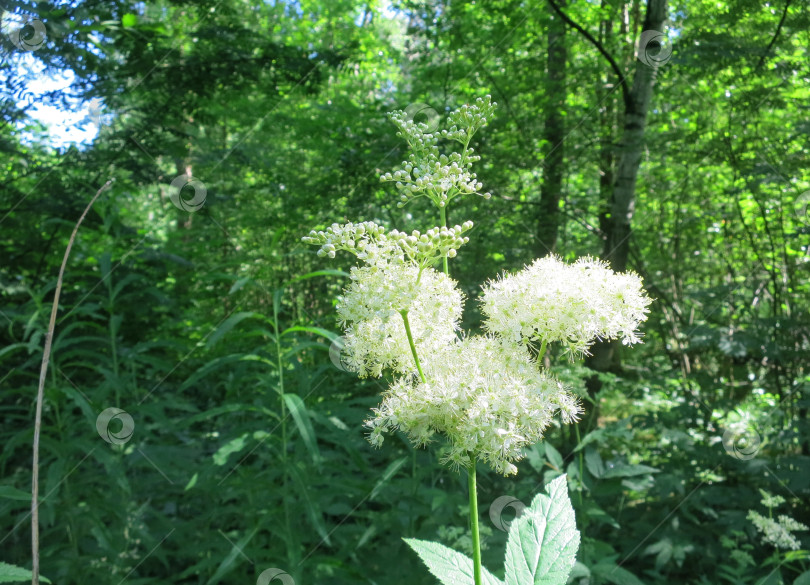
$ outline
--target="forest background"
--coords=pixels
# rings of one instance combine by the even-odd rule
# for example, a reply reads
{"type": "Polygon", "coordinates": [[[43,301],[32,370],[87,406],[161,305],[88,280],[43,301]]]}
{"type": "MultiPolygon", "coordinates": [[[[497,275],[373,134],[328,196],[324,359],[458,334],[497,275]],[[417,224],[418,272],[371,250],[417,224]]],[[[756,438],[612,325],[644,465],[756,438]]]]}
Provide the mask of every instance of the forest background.
{"type": "Polygon", "coordinates": [[[109,181],[81,227],[66,269],[44,398],[40,454],[41,572],[54,583],[250,584],[274,567],[298,583],[432,583],[401,537],[432,539],[469,553],[464,476],[438,464],[436,450],[414,450],[404,439],[371,449],[362,426],[384,387],[383,380],[360,380],[340,366],[334,303],[347,281],[348,258],[327,264],[300,237],[334,222],[375,221],[400,230],[428,229],[440,220],[419,200],[400,209],[395,187],[378,179],[401,163],[407,150],[385,113],[406,108],[417,120],[441,128],[447,113],[488,93],[500,105],[473,145],[482,158],[476,171],[491,199],[468,197],[450,211],[449,225],[472,218],[476,225],[452,268],[466,295],[465,329],[479,328],[478,285],[553,251],[567,260],[589,254],[639,273],[654,300],[640,347],[599,345],[590,359],[573,363],[552,350],[549,365],[581,395],[586,414],[576,427],[558,427],[528,452],[515,479],[478,471],[485,565],[498,572],[510,517],[551,479],[567,472],[582,542],[573,584],[810,584],[809,532],[796,531],[797,547],[773,547],[754,526],[748,511],[810,524],[810,261],[810,58],[810,10],[805,2],[617,0],[361,2],[349,0],[8,2],[2,18],[0,218],[0,562],[31,568],[31,459],[39,368],[59,268],[72,228],[94,194],[109,181]],[[94,138],[78,143],[36,114],[43,106],[60,113],[85,112],[79,125],[94,138]],[[99,414],[121,408],[132,420],[132,434],[119,441],[96,428],[99,414]],[[761,489],[785,501],[767,508],[761,489]],[[60,87],[33,91],[44,78],[60,87]]]}

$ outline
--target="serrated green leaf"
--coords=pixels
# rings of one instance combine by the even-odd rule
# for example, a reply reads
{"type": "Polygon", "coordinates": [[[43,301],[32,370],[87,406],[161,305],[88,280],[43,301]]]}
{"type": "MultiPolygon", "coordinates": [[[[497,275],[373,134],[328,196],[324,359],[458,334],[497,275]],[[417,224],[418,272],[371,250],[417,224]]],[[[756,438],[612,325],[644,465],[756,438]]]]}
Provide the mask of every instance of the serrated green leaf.
{"type": "MultiPolygon", "coordinates": [[[[431,573],[445,585],[474,585],[474,576],[473,561],[464,555],[438,543],[406,538],[404,540],[419,556],[426,565],[431,573]]],[[[491,574],[486,568],[482,566],[482,585],[503,585],[503,583],[491,574]]]]}
{"type": "Polygon", "coordinates": [[[506,585],[564,585],[573,566],[580,541],[580,534],[576,527],[574,513],[567,491],[567,478],[563,475],[552,481],[545,488],[548,495],[539,494],[534,498],[530,507],[524,510],[522,515],[510,527],[506,553],[505,574],[506,585]]]}
{"type": "MultiPolygon", "coordinates": [[[[32,572],[27,569],[2,562],[0,562],[0,583],[15,583],[31,581],[32,577],[32,572]]],[[[51,583],[51,581],[40,575],[40,581],[46,583],[51,583]]]]}

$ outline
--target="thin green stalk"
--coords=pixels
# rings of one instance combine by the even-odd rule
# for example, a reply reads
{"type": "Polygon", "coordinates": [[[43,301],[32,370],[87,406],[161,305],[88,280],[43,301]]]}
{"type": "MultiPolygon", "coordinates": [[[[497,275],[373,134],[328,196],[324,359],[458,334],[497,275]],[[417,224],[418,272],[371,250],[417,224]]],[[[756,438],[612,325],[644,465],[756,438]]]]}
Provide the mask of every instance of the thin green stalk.
{"type": "Polygon", "coordinates": [[[544,356],[547,348],[547,340],[544,339],[541,344],[541,346],[538,352],[537,361],[539,365],[542,361],[544,356]]]}
{"type": "MultiPolygon", "coordinates": [[[[287,448],[286,409],[284,398],[284,385],[283,368],[282,349],[280,341],[280,331],[278,314],[280,301],[274,294],[273,305],[273,315],[274,337],[277,361],[278,375],[278,387],[280,403],[281,419],[282,451],[281,455],[283,472],[282,475],[282,498],[286,498],[287,492],[288,477],[287,464],[287,448]]],[[[289,511],[289,506],[284,506],[284,513],[286,533],[289,538],[291,535],[291,527],[289,511]]],[[[293,550],[292,538],[288,546],[288,557],[292,560],[295,553],[293,550]]]]}
{"type": "Polygon", "coordinates": [[[470,504],[470,522],[472,537],[474,572],[474,581],[475,585],[481,585],[482,580],[480,540],[478,518],[477,490],[476,483],[476,459],[473,457],[468,469],[469,496],[470,504]]]}
{"type": "MultiPolygon", "coordinates": [[[[582,491],[584,486],[583,481],[583,476],[584,470],[583,466],[584,462],[583,453],[580,449],[579,456],[579,480],[580,484],[579,495],[579,499],[580,507],[582,507],[583,503],[582,491]]],[[[577,422],[574,426],[577,438],[577,445],[581,444],[581,438],[579,429],[579,425],[577,422]]]]}
{"type": "Polygon", "coordinates": [[[425,384],[426,379],[422,370],[413,339],[409,322],[407,311],[401,311],[400,313],[403,319],[407,337],[410,347],[421,381],[425,384]]]}
{"type": "MultiPolygon", "coordinates": [[[[440,208],[440,214],[442,225],[442,227],[447,227],[446,209],[446,205],[440,208]]],[[[443,270],[445,274],[449,276],[448,258],[446,254],[442,259],[443,263],[443,270]]]]}

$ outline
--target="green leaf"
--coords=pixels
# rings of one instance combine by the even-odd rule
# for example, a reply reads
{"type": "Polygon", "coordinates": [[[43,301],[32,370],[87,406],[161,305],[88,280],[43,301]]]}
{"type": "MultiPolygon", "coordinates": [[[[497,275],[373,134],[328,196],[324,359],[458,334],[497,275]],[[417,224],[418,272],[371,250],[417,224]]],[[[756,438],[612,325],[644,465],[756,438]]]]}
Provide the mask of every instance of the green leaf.
{"type": "Polygon", "coordinates": [[[281,333],[281,337],[289,333],[298,331],[311,333],[328,339],[333,340],[339,336],[335,333],[330,331],[319,327],[309,326],[295,326],[288,328],[281,333]]]}
{"type": "Polygon", "coordinates": [[[253,312],[239,312],[231,315],[223,322],[219,325],[212,335],[210,335],[206,343],[206,349],[212,348],[217,342],[240,322],[245,319],[257,315],[253,312]]]}
{"type": "MultiPolygon", "coordinates": [[[[0,583],[10,583],[27,582],[32,580],[32,572],[29,570],[2,562],[0,562],[0,583]]],[[[46,583],[52,583],[48,579],[40,575],[40,581],[46,583]]]]}
{"type": "Polygon", "coordinates": [[[286,282],[283,286],[286,286],[298,281],[315,277],[320,276],[333,276],[350,277],[350,274],[346,272],[341,270],[329,269],[320,270],[311,272],[303,275],[298,276],[286,282]]]}
{"type": "Polygon", "coordinates": [[[589,472],[597,479],[602,477],[605,473],[605,466],[601,457],[596,449],[589,447],[585,453],[585,465],[589,472]]]}
{"type": "Polygon", "coordinates": [[[408,456],[404,456],[389,464],[379,481],[377,482],[369,496],[369,500],[373,500],[382,488],[399,470],[408,460],[408,456]]]}
{"type": "Polygon", "coordinates": [[[654,473],[656,473],[660,470],[649,466],[636,464],[617,464],[609,463],[606,468],[603,478],[607,479],[621,477],[629,477],[654,473]]]}
{"type": "Polygon", "coordinates": [[[130,13],[128,13],[123,15],[121,22],[123,27],[126,28],[135,26],[137,22],[137,15],[130,13]]]}
{"type": "Polygon", "coordinates": [[[16,500],[31,501],[32,497],[31,493],[20,490],[12,486],[6,485],[0,487],[0,498],[6,498],[16,500]]]}
{"type": "Polygon", "coordinates": [[[187,491],[193,488],[196,484],[197,483],[199,474],[196,471],[194,474],[187,484],[184,489],[184,491],[187,491]]]}
{"type": "Polygon", "coordinates": [[[283,398],[293,418],[301,436],[315,464],[319,464],[321,460],[315,433],[306,407],[300,397],[294,394],[284,394],[283,398]]]}
{"type": "Polygon", "coordinates": [[[545,453],[547,458],[549,462],[555,470],[561,472],[563,471],[564,463],[563,459],[560,453],[550,444],[545,444],[545,453]]]}
{"type": "Polygon", "coordinates": [[[793,584],[794,585],[810,585],[810,571],[806,571],[797,577],[793,584]]]}
{"type": "Polygon", "coordinates": [[[242,557],[242,560],[246,560],[243,550],[247,544],[258,531],[258,527],[253,529],[250,533],[241,538],[237,543],[233,544],[230,552],[223,560],[212,577],[207,581],[206,585],[212,585],[221,581],[221,578],[235,568],[238,557],[242,557]]]}
{"type": "Polygon", "coordinates": [[[615,585],[645,585],[634,574],[620,567],[612,561],[608,563],[600,563],[591,567],[592,573],[615,585]]]}
{"type": "Polygon", "coordinates": [[[324,519],[323,514],[316,498],[311,498],[310,493],[312,482],[305,479],[296,465],[289,465],[288,469],[298,488],[297,492],[303,499],[306,506],[306,512],[314,528],[321,538],[324,544],[331,547],[331,543],[324,519]]]}
{"type": "Polygon", "coordinates": [[[232,439],[217,450],[217,452],[213,454],[213,460],[216,465],[221,466],[225,464],[230,454],[241,451],[245,446],[248,435],[248,433],[244,433],[239,437],[232,439]]]}
{"type": "Polygon", "coordinates": [[[247,283],[251,280],[250,277],[242,277],[237,280],[232,286],[227,295],[231,295],[239,290],[247,283]]]}
{"type": "Polygon", "coordinates": [[[563,475],[552,481],[546,487],[547,495],[539,494],[534,498],[531,505],[510,527],[506,554],[505,573],[507,585],[564,585],[573,566],[580,541],[580,534],[576,527],[574,513],[567,491],[567,478],[563,475]]]}
{"type": "MultiPolygon", "coordinates": [[[[406,538],[404,540],[419,556],[426,565],[431,573],[445,585],[474,585],[474,577],[473,561],[460,553],[438,543],[406,538]]],[[[482,585],[502,585],[502,582],[492,575],[486,568],[482,566],[482,585]]]]}

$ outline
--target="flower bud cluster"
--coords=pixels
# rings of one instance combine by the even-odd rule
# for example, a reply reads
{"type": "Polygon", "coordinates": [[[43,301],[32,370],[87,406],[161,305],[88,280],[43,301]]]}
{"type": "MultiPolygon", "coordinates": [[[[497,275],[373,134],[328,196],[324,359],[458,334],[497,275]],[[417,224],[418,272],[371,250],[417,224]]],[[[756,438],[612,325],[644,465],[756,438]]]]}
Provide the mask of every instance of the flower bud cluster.
{"type": "Polygon", "coordinates": [[[423,234],[416,230],[408,234],[394,230],[388,234],[388,239],[396,244],[410,260],[420,267],[431,266],[445,256],[452,258],[456,256],[458,248],[469,241],[469,237],[462,235],[473,227],[473,221],[466,221],[461,225],[457,225],[451,228],[445,227],[433,227],[423,234]]]}
{"type": "Polygon", "coordinates": [[[442,137],[458,141],[462,144],[466,144],[470,136],[486,125],[488,120],[494,113],[497,103],[491,102],[491,96],[487,95],[482,98],[477,98],[473,105],[464,105],[448,116],[449,130],[442,130],[442,137]]]}
{"type": "Polygon", "coordinates": [[[452,258],[456,256],[458,248],[470,239],[462,235],[473,227],[473,221],[468,221],[453,227],[435,227],[422,234],[416,229],[409,234],[395,230],[385,234],[385,228],[373,222],[365,222],[358,224],[349,223],[342,225],[335,223],[324,231],[313,231],[301,241],[320,246],[317,256],[334,258],[337,251],[347,251],[355,255],[359,259],[372,266],[390,264],[401,264],[407,260],[421,268],[431,266],[445,256],[452,258]]]}
{"type": "Polygon", "coordinates": [[[403,111],[393,112],[389,117],[399,129],[398,136],[405,138],[412,152],[399,170],[382,174],[381,181],[393,181],[400,192],[400,208],[412,199],[425,195],[438,207],[445,207],[456,195],[477,194],[487,199],[491,198],[491,193],[479,193],[483,186],[477,179],[477,174],[471,171],[472,164],[481,158],[468,146],[475,132],[487,123],[487,116],[491,116],[496,105],[486,96],[477,100],[473,106],[463,106],[451,114],[448,119],[452,126],[438,134],[429,132],[426,124],[413,122],[410,115],[403,111]],[[449,155],[439,154],[438,143],[439,136],[459,142],[463,145],[462,153],[453,152],[449,155]]]}
{"type": "Polygon", "coordinates": [[[347,251],[353,254],[359,259],[370,265],[393,263],[400,263],[404,261],[402,249],[393,241],[386,237],[384,227],[372,222],[363,222],[358,224],[348,223],[343,225],[334,223],[325,230],[318,231],[312,230],[308,236],[301,238],[304,243],[322,246],[317,253],[319,257],[335,258],[337,251],[347,251]]]}

